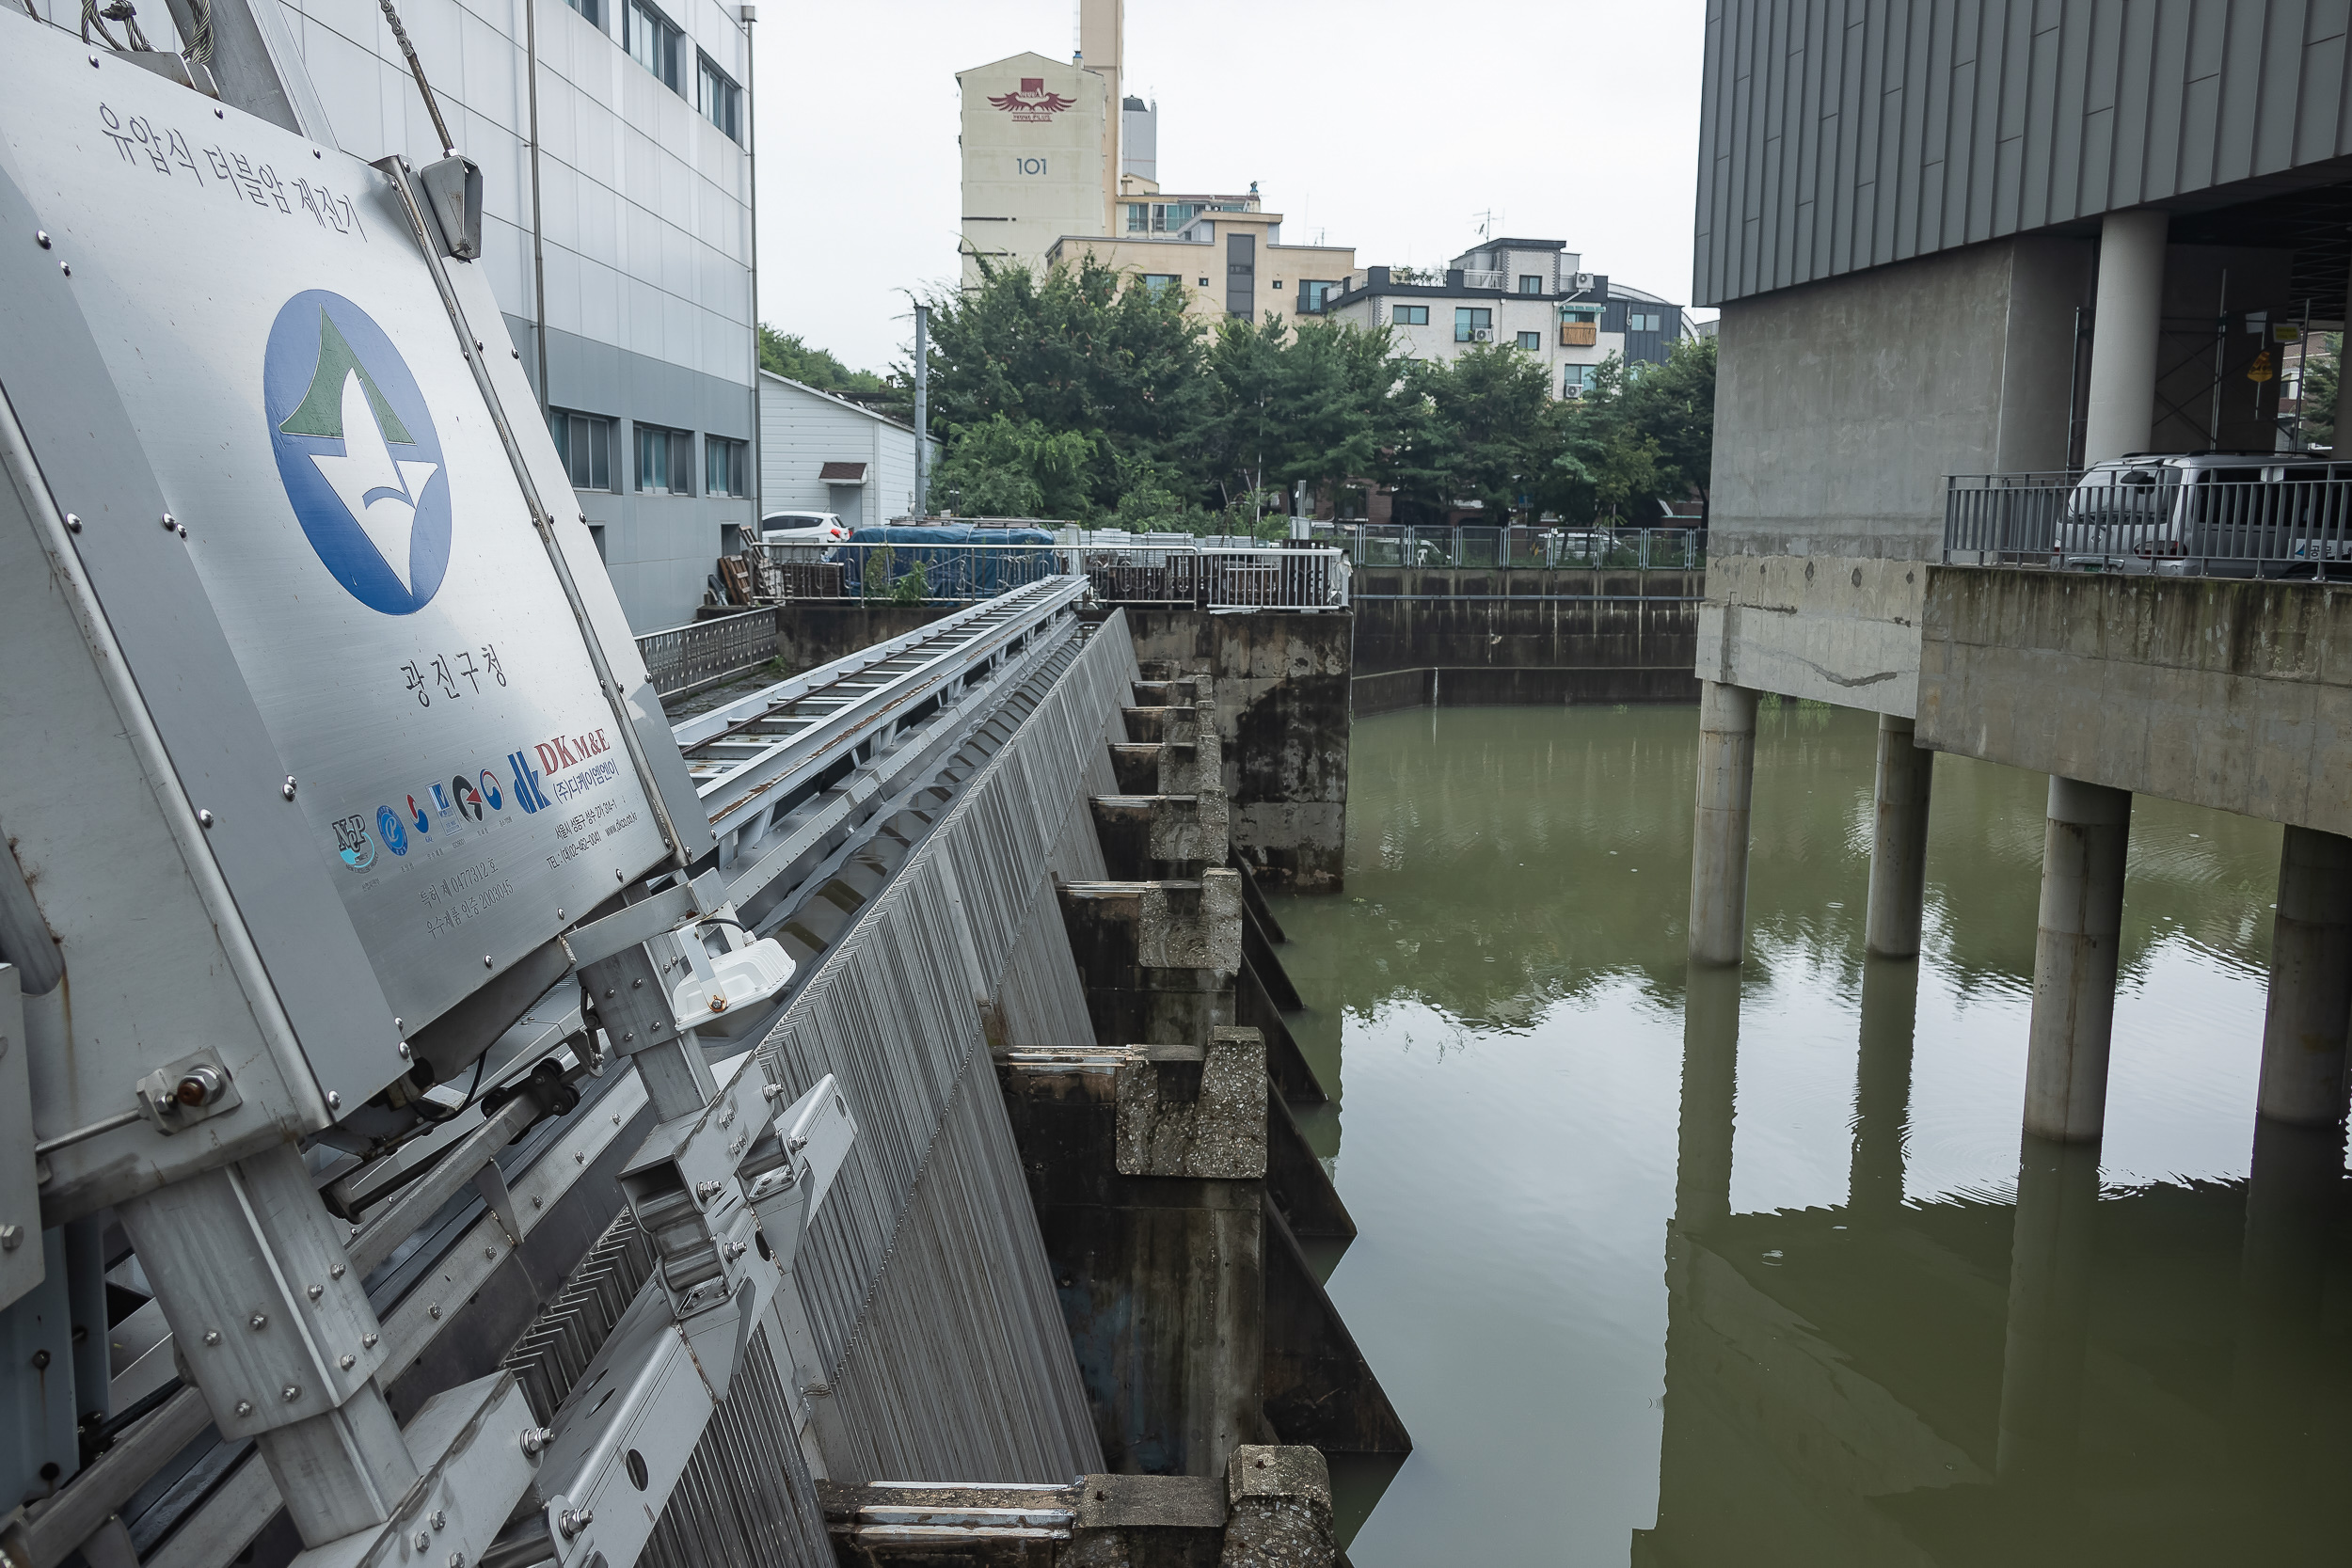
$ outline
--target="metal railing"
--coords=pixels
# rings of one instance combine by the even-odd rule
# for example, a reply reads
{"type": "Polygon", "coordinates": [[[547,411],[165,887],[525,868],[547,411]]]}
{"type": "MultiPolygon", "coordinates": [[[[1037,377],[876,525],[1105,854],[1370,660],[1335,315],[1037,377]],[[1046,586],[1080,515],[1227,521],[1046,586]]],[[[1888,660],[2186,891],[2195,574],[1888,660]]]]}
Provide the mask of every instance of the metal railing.
{"type": "Polygon", "coordinates": [[[1704,569],[1706,562],[1706,532],[1696,528],[1569,528],[1539,525],[1481,526],[1425,528],[1391,524],[1314,523],[1313,537],[1341,548],[1356,567],[1402,566],[1523,569],[1536,568],[1635,571],[1704,569]]]}
{"type": "Polygon", "coordinates": [[[665,699],[705,688],[757,668],[774,657],[776,626],[773,609],[756,607],[733,615],[651,632],[635,639],[657,695],[665,699]]]}
{"type": "MultiPolygon", "coordinates": [[[[754,546],[741,558],[722,558],[723,575],[730,584],[747,585],[755,598],[818,598],[892,604],[961,603],[991,599],[1062,574],[1086,576],[1099,603],[1226,609],[1327,610],[1346,607],[1351,562],[1346,553],[1329,543],[1282,542],[1269,545],[1220,537],[1072,530],[1054,543],[915,543],[754,546]],[[760,590],[779,573],[803,574],[797,592],[774,595],[760,590]]],[[[697,632],[715,622],[654,635],[664,640],[697,632]]],[[[682,656],[660,649],[673,661],[682,656]]]]}
{"type": "Polygon", "coordinates": [[[2267,467],[2253,456],[2242,467],[2186,470],[2152,465],[2148,469],[1949,476],[1942,558],[1947,564],[2026,567],[2170,576],[2282,578],[2352,577],[2352,465],[2312,464],[2267,467]],[[2269,471],[2279,478],[2235,477],[2269,471]],[[2143,475],[2147,483],[2117,483],[2143,475]]]}
{"type": "Polygon", "coordinates": [[[1142,606],[1154,605],[1217,610],[1263,609],[1343,610],[1349,604],[1350,563],[1341,548],[1291,543],[1278,547],[1217,546],[1174,536],[1145,536],[1063,546],[1072,570],[1085,574],[1099,603],[1142,606]]]}

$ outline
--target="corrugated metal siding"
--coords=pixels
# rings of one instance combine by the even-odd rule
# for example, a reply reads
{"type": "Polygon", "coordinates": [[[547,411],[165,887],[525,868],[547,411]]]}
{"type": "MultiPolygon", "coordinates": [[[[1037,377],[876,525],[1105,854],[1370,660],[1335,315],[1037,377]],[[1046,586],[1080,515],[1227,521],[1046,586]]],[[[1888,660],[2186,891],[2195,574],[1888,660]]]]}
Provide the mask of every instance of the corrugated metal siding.
{"type": "Polygon", "coordinates": [[[774,1077],[796,1087],[835,1072],[860,1122],[860,1134],[803,1250],[797,1278],[855,1451],[835,1463],[835,1480],[969,1478],[1055,1482],[1102,1466],[1101,1455],[984,1043],[978,1001],[996,992],[1020,935],[1055,909],[1041,873],[1076,819],[1090,838],[1089,780],[1108,773],[1104,738],[1130,695],[1136,667],[1122,614],[1115,613],[826,960],[760,1049],[774,1077]]]}
{"type": "Polygon", "coordinates": [[[867,464],[866,489],[868,509],[885,518],[906,513],[914,491],[914,437],[911,431],[787,382],[763,374],[760,385],[760,463],[765,510],[832,510],[835,491],[819,478],[822,464],[833,460],[867,464]]]}
{"type": "Polygon", "coordinates": [[[2169,201],[2352,154],[2344,106],[2348,0],[1711,0],[1707,19],[1693,298],[1709,305],[2122,208],[2169,201]]]}

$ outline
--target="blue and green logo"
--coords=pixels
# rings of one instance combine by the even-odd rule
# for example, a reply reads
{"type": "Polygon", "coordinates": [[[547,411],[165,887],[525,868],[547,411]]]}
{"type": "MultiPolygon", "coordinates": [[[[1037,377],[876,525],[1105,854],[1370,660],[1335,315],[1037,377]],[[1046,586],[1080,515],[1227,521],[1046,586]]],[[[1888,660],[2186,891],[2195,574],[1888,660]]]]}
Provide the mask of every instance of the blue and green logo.
{"type": "Polygon", "coordinates": [[[280,479],[305,536],[330,574],[361,603],[387,615],[411,614],[430,602],[443,581],[452,547],[452,505],[444,461],[430,411],[411,372],[386,334],[359,306],[332,292],[312,290],[295,295],[281,308],[269,335],[264,362],[264,404],[280,479]]]}

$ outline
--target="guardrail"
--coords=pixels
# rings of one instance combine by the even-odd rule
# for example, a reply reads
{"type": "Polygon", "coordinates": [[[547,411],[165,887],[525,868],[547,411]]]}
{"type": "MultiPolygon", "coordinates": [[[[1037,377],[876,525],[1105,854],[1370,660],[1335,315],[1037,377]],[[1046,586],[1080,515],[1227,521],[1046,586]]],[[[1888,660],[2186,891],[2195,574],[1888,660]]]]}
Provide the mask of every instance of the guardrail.
{"type": "Polygon", "coordinates": [[[1344,551],[1330,545],[1237,546],[1186,535],[1109,534],[1093,538],[1071,530],[1057,543],[866,543],[755,546],[742,558],[722,558],[722,575],[737,592],[764,599],[762,585],[789,571],[800,592],[774,596],[903,604],[980,602],[1062,574],[1086,576],[1099,603],[1230,609],[1327,610],[1347,606],[1350,563],[1344,551]]]}
{"type": "Polygon", "coordinates": [[[635,639],[658,697],[666,699],[704,689],[757,668],[774,657],[776,626],[772,608],[755,608],[732,615],[646,633],[635,639]]]}
{"type": "Polygon", "coordinates": [[[1581,568],[1634,571],[1703,569],[1706,563],[1706,532],[1696,528],[1567,528],[1529,525],[1421,528],[1401,525],[1340,522],[1313,524],[1314,538],[1339,547],[1356,566],[1406,566],[1498,568],[1581,568]]]}
{"type": "Polygon", "coordinates": [[[2149,575],[2280,578],[2352,578],[2352,465],[2311,464],[2271,467],[2278,479],[2208,479],[2208,473],[2263,472],[2260,458],[2249,458],[2243,469],[2111,469],[1948,477],[1942,558],[1947,564],[2114,572],[2149,575]],[[2145,483],[2116,481],[2144,473],[2145,483]]]}

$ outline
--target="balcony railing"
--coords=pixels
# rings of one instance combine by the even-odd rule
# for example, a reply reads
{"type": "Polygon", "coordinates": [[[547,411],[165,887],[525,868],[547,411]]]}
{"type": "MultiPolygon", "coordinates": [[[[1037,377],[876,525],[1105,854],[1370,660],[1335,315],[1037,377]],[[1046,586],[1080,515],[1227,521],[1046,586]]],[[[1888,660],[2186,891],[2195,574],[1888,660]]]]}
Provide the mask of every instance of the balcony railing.
{"type": "Polygon", "coordinates": [[[2232,468],[2181,469],[2153,464],[2146,469],[1950,476],[1947,484],[1943,559],[1947,564],[2024,567],[2169,576],[2290,578],[2352,578],[2352,465],[2264,466],[2257,455],[2232,468]],[[2270,479],[2207,476],[2272,473],[2270,479]]]}
{"type": "Polygon", "coordinates": [[[1463,274],[1463,286],[1468,289],[1478,290],[1502,290],[1508,286],[1508,276],[1504,271],[1472,270],[1466,269],[1463,274]]]}

